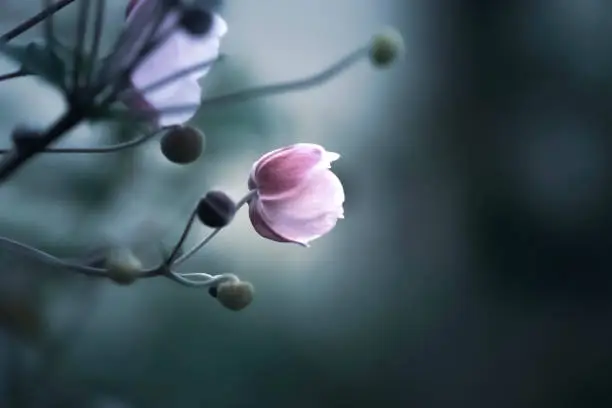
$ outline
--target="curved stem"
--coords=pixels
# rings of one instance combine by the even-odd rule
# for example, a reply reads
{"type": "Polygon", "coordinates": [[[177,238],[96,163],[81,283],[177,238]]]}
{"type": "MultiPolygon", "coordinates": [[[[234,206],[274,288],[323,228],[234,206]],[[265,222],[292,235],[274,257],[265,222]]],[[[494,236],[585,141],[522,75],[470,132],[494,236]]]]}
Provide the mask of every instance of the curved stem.
{"type": "Polygon", "coordinates": [[[325,83],[353,65],[360,60],[368,56],[369,46],[359,48],[329,67],[318,73],[298,80],[284,82],[276,84],[261,86],[217,96],[215,96],[202,100],[199,105],[186,105],[163,108],[158,109],[160,114],[166,114],[181,113],[185,111],[191,111],[195,108],[201,108],[209,106],[234,103],[238,103],[261,97],[270,96],[293,92],[308,89],[321,84],[325,83]]]}
{"type": "Polygon", "coordinates": [[[8,32],[0,36],[0,42],[7,42],[13,39],[46,19],[70,4],[76,0],[61,0],[56,3],[46,8],[36,15],[27,20],[20,24],[16,27],[8,32]]]}
{"type": "MultiPolygon", "coordinates": [[[[153,132],[145,134],[133,140],[105,147],[89,148],[48,148],[40,152],[42,153],[111,153],[137,146],[151,139],[163,131],[169,129],[169,127],[165,127],[153,132]]],[[[11,149],[0,149],[0,154],[11,152],[11,149]]]]}
{"type": "Polygon", "coordinates": [[[90,0],[80,0],[76,30],[76,46],[74,56],[72,89],[74,90],[79,89],[80,86],[84,86],[84,81],[85,77],[82,71],[83,59],[85,51],[85,39],[87,31],[87,23],[90,5],[91,4],[90,0]]]}
{"type": "Polygon", "coordinates": [[[165,265],[170,266],[177,257],[192,227],[195,220],[197,213],[195,209],[191,214],[186,225],[178,241],[174,247],[170,254],[164,262],[165,265]]]}
{"type": "Polygon", "coordinates": [[[98,60],[99,54],[100,43],[103,31],[103,27],[105,12],[105,0],[95,0],[96,2],[94,22],[94,34],[92,43],[91,54],[91,64],[89,65],[85,80],[88,85],[91,85],[93,80],[94,74],[96,68],[93,62],[98,60]]]}
{"type": "MultiPolygon", "coordinates": [[[[208,235],[204,238],[187,252],[181,256],[176,259],[172,264],[172,266],[177,266],[181,264],[187,260],[191,257],[216,236],[223,228],[218,228],[214,230],[208,235]]],[[[252,199],[256,193],[256,190],[250,190],[236,205],[236,212],[243,206],[250,201],[251,197],[252,199]]]]}
{"type": "MultiPolygon", "coordinates": [[[[197,281],[190,279],[186,278],[187,274],[179,274],[175,272],[170,271],[170,273],[166,276],[170,279],[185,286],[192,287],[197,287],[199,288],[215,286],[222,282],[229,281],[235,281],[239,280],[238,277],[232,274],[213,275],[209,275],[207,280],[201,281],[197,281]]],[[[206,275],[208,274],[199,274],[202,275],[206,275]]]]}
{"type": "Polygon", "coordinates": [[[89,276],[96,277],[106,277],[106,269],[81,265],[70,263],[49,254],[43,251],[19,242],[10,239],[5,237],[0,237],[0,244],[8,246],[10,249],[27,254],[44,263],[67,269],[89,276]]]}

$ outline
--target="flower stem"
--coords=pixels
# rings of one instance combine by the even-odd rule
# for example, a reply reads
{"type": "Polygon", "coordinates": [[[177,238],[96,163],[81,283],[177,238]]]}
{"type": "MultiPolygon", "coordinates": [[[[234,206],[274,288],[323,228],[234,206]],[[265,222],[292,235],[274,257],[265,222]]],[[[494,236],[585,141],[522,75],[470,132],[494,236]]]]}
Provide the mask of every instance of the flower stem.
{"type": "MultiPolygon", "coordinates": [[[[357,62],[368,57],[370,46],[359,48],[325,69],[315,74],[301,79],[274,84],[255,87],[208,98],[203,100],[197,105],[187,105],[171,106],[158,109],[159,114],[179,114],[186,111],[192,111],[196,108],[200,108],[224,104],[239,103],[258,98],[294,92],[312,88],[328,81],[352,66],[357,62]]],[[[171,79],[170,77],[144,88],[147,92],[155,89],[161,84],[166,85],[173,80],[179,79],[180,75],[174,74],[171,79]]],[[[142,112],[134,111],[133,114],[140,119],[147,120],[149,112],[141,111],[142,112]]],[[[191,72],[199,67],[203,67],[208,65],[212,62],[207,62],[198,66],[191,67],[183,72],[191,72]]]]}
{"type": "MultiPolygon", "coordinates": [[[[46,148],[39,153],[52,153],[93,154],[111,153],[138,146],[151,139],[163,131],[167,130],[167,128],[163,128],[144,134],[134,140],[103,147],[81,148],[76,147],[72,148],[71,147],[61,148],[46,148]]],[[[0,149],[0,154],[9,153],[12,149],[0,149]]]]}
{"type": "MultiPolygon", "coordinates": [[[[91,55],[92,61],[97,61],[99,54],[100,43],[102,35],[105,11],[105,0],[95,0],[96,2],[94,25],[94,35],[91,48],[91,55]]],[[[92,62],[88,68],[88,71],[86,77],[86,83],[91,86],[94,74],[96,68],[92,62]]]]}
{"type": "Polygon", "coordinates": [[[11,250],[18,252],[26,253],[45,263],[53,265],[83,274],[87,276],[96,277],[102,277],[106,276],[106,272],[104,269],[83,265],[79,265],[64,261],[36,248],[27,245],[10,239],[5,237],[0,237],[0,244],[7,247],[11,250]]]}
{"type": "Polygon", "coordinates": [[[164,262],[166,265],[170,266],[177,257],[192,227],[196,217],[197,213],[194,209],[191,214],[178,242],[176,244],[170,254],[164,262]]]}
{"type": "Polygon", "coordinates": [[[46,19],[62,9],[76,0],[61,0],[56,3],[46,8],[36,15],[25,21],[13,29],[6,33],[0,36],[0,42],[7,42],[13,39],[46,19]]]}
{"type": "Polygon", "coordinates": [[[370,46],[357,49],[330,66],[318,73],[302,79],[257,87],[209,98],[202,100],[200,106],[202,107],[228,103],[235,103],[265,96],[269,96],[298,91],[310,88],[325,83],[352,66],[357,62],[368,56],[370,46]]]}
{"type": "Polygon", "coordinates": [[[80,0],[76,30],[76,40],[77,42],[75,50],[75,55],[73,67],[73,89],[75,90],[82,86],[87,86],[84,82],[85,78],[83,78],[84,74],[82,67],[83,63],[83,58],[85,51],[85,39],[87,32],[87,24],[90,6],[91,4],[90,0],[80,0]]]}
{"type": "MultiPolygon", "coordinates": [[[[204,238],[196,245],[186,253],[178,258],[172,262],[172,266],[177,266],[189,259],[192,256],[215,237],[223,228],[218,228],[214,230],[208,235],[204,238]]],[[[236,211],[237,211],[254,197],[257,191],[255,190],[250,190],[241,200],[236,203],[236,211]]]]}
{"type": "Polygon", "coordinates": [[[187,278],[190,274],[182,274],[170,271],[170,272],[166,277],[172,280],[185,286],[201,288],[206,287],[216,286],[222,282],[231,281],[239,281],[239,279],[236,275],[230,274],[214,275],[210,275],[202,273],[194,274],[192,275],[200,277],[205,279],[203,280],[195,280],[187,278]]]}

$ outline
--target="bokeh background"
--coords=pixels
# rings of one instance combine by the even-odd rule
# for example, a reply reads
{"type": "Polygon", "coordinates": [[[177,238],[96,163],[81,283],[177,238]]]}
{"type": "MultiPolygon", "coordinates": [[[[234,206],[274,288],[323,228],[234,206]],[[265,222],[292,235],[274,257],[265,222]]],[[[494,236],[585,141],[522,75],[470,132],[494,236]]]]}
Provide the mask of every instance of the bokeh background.
{"type": "MultiPolygon", "coordinates": [[[[206,133],[206,153],[197,163],[182,168],[164,161],[156,140],[131,151],[101,156],[40,156],[0,189],[0,234],[66,257],[80,256],[101,245],[137,242],[143,235],[173,244],[196,200],[211,188],[221,188],[237,199],[246,192],[246,178],[253,162],[267,150],[299,141],[320,143],[343,156],[334,168],[347,188],[346,219],[308,249],[266,241],[255,234],[244,212],[184,269],[238,275],[256,285],[255,303],[239,314],[224,309],[203,291],[182,288],[162,278],[121,287],[72,275],[0,247],[0,406],[89,407],[317,407],[603,407],[612,406],[612,175],[612,3],[602,0],[518,0],[511,2],[475,0],[263,0],[227,1],[222,12],[231,28],[222,49],[229,56],[203,81],[207,96],[315,73],[366,41],[383,26],[396,26],[405,37],[405,58],[388,70],[376,70],[365,61],[325,85],[304,92],[204,110],[192,121],[206,133]]],[[[64,110],[60,94],[33,78],[0,83],[0,133],[6,145],[15,125],[46,126],[64,110]]],[[[93,146],[133,137],[129,127],[81,126],[61,143],[93,146]]],[[[40,9],[39,0],[2,0],[0,26],[4,32],[40,9]]],[[[108,0],[105,45],[122,27],[125,0],[108,0]]],[[[58,16],[60,34],[69,41],[74,30],[74,10],[67,9],[58,16]]],[[[23,44],[40,36],[36,28],[15,41],[23,44]]],[[[15,66],[2,58],[0,70],[8,72],[15,66]]]]}

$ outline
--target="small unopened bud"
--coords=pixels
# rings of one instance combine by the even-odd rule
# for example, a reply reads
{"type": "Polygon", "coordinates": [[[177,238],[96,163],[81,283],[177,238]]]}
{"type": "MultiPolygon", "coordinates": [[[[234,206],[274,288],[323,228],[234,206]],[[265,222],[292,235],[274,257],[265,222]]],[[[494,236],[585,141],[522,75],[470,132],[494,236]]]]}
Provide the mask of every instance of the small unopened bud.
{"type": "Polygon", "coordinates": [[[211,191],[202,198],[198,204],[196,212],[198,218],[202,224],[212,228],[222,228],[229,224],[232,220],[236,211],[236,204],[228,195],[220,191],[211,191]]]}
{"type": "Polygon", "coordinates": [[[216,292],[216,299],[226,308],[235,311],[241,310],[245,308],[252,302],[254,295],[254,288],[251,283],[243,281],[227,281],[218,285],[216,292]]]}
{"type": "Polygon", "coordinates": [[[188,164],[193,162],[201,156],[204,148],[204,136],[202,132],[191,126],[177,126],[169,130],[161,139],[161,150],[165,157],[170,161],[177,164],[188,164]]]}
{"type": "Polygon", "coordinates": [[[134,282],[137,278],[139,273],[142,269],[142,265],[139,259],[128,249],[118,249],[120,248],[111,250],[106,260],[107,276],[116,283],[122,285],[128,285],[134,282]]]}
{"type": "Polygon", "coordinates": [[[380,68],[387,67],[393,63],[404,51],[404,42],[402,36],[396,29],[389,28],[372,37],[370,48],[370,59],[373,65],[380,68]]]}
{"type": "Polygon", "coordinates": [[[204,35],[209,32],[213,24],[213,15],[207,10],[196,6],[192,6],[182,11],[180,22],[181,26],[192,35],[204,35]]]}

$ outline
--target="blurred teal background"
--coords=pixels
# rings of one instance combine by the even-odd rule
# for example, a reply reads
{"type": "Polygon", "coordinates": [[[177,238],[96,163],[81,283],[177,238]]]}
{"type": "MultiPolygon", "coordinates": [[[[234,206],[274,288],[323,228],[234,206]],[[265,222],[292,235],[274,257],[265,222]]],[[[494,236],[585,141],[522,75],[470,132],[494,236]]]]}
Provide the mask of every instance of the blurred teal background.
{"type": "MultiPolygon", "coordinates": [[[[135,150],[101,156],[65,155],[39,157],[0,189],[0,233],[63,256],[77,256],[101,245],[138,240],[142,235],[173,244],[196,200],[212,188],[221,188],[237,199],[246,192],[246,182],[252,163],[264,152],[295,142],[315,142],[343,155],[334,168],[347,189],[346,216],[332,233],[306,249],[263,240],[252,229],[245,211],[184,269],[212,273],[234,273],[256,285],[255,303],[238,314],[224,309],[203,291],[186,289],[163,279],[139,282],[129,287],[89,281],[1,249],[0,315],[5,329],[0,356],[0,406],[19,405],[20,395],[38,395],[37,406],[72,407],[463,407],[606,407],[612,405],[612,357],[611,200],[612,4],[602,0],[575,1],[393,0],[263,0],[226,2],[222,13],[230,27],[222,49],[228,56],[203,82],[207,95],[297,78],[316,72],[367,41],[384,26],[395,26],[404,34],[406,57],[388,70],[376,70],[365,61],[325,85],[299,93],[204,110],[192,121],[207,135],[205,155],[196,163],[182,168],[165,161],[155,140],[135,150]],[[48,349],[49,341],[60,338],[60,349],[48,349]]],[[[46,126],[63,111],[60,95],[33,78],[0,83],[0,132],[8,145],[11,130],[17,125],[46,126]]],[[[110,143],[132,137],[130,128],[83,125],[62,141],[62,145],[110,143]]],[[[38,0],[3,0],[0,27],[4,32],[40,9],[38,0]]],[[[105,47],[121,29],[125,1],[108,0],[105,47]]],[[[70,40],[76,14],[69,7],[57,19],[63,39],[70,40]]],[[[36,28],[16,41],[25,42],[40,35],[36,28]]],[[[142,248],[142,257],[153,264],[155,252],[142,248]]],[[[0,60],[0,73],[15,68],[8,60],[0,60]]]]}

